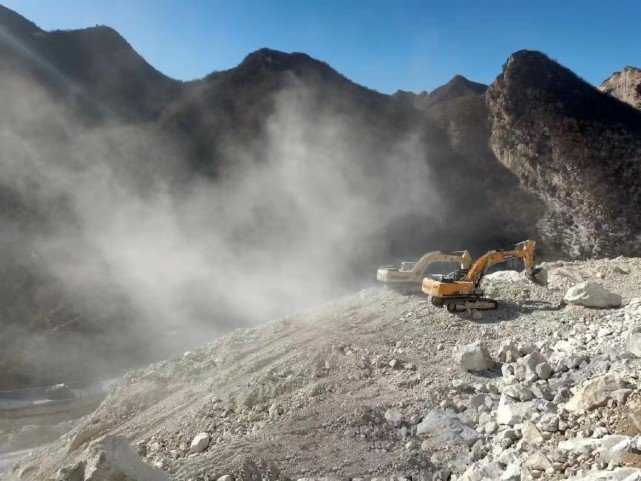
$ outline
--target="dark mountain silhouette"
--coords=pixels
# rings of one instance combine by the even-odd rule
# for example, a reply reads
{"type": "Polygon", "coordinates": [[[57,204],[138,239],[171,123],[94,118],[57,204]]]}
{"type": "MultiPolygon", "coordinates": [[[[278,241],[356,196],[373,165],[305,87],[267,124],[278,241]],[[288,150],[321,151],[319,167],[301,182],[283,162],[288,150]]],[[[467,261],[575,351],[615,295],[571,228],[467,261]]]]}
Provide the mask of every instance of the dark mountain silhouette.
{"type": "Polygon", "coordinates": [[[139,121],[156,119],[167,103],[178,96],[182,89],[182,83],[167,77],[153,68],[112,28],[101,26],[79,30],[46,32],[14,12],[0,5],[0,65],[7,70],[18,70],[33,76],[51,91],[60,97],[76,103],[83,113],[101,117],[116,113],[122,119],[139,121]]]}

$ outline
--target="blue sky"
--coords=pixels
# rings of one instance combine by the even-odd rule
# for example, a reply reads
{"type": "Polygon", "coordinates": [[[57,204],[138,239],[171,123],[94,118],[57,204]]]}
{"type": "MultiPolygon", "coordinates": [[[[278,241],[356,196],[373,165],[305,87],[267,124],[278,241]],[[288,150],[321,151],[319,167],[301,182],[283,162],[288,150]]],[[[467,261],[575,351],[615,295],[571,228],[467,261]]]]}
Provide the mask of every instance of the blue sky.
{"type": "Polygon", "coordinates": [[[148,62],[167,75],[185,80],[203,77],[209,72],[234,67],[248,53],[262,47],[288,51],[302,51],[327,62],[353,81],[386,93],[400,89],[417,91],[434,89],[457,74],[486,83],[493,81],[510,52],[525,48],[541,50],[595,84],[625,65],[641,66],[641,0],[565,0],[289,0],[0,0],[1,4],[18,12],[47,30],[79,28],[101,24],[116,28],[148,62]]]}

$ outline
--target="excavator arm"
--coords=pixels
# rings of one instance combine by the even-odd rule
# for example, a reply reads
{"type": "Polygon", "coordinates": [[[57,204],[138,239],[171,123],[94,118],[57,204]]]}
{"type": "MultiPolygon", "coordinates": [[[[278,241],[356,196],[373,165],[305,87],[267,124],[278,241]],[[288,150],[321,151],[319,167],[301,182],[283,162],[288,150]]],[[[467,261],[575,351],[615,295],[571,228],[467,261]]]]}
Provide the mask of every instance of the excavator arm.
{"type": "Polygon", "coordinates": [[[523,260],[524,265],[527,275],[531,277],[534,273],[535,261],[535,241],[528,240],[510,247],[496,251],[489,251],[478,259],[472,266],[463,280],[473,282],[475,286],[479,285],[488,268],[493,265],[515,258],[519,258],[523,260]]]}
{"type": "Polygon", "coordinates": [[[377,270],[377,280],[389,287],[409,292],[414,291],[420,291],[422,280],[428,265],[439,262],[448,263],[457,263],[465,270],[469,269],[471,264],[471,257],[468,251],[464,251],[451,254],[447,254],[439,251],[434,251],[425,254],[415,263],[402,263],[401,268],[387,267],[382,267],[377,270]],[[412,266],[407,269],[408,264],[412,266]]]}
{"type": "Polygon", "coordinates": [[[422,279],[425,271],[430,264],[439,262],[448,263],[459,263],[462,269],[469,269],[471,264],[471,257],[468,251],[464,251],[452,254],[446,254],[439,251],[435,251],[424,254],[415,264],[412,271],[418,278],[422,279]]]}

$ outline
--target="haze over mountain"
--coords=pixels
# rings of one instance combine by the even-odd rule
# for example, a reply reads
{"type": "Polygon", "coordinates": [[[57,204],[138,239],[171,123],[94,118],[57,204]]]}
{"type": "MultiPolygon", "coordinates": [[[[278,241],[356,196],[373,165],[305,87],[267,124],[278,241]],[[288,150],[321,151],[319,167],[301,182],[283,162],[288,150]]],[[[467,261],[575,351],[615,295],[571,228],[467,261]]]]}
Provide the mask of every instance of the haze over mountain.
{"type": "Polygon", "coordinates": [[[250,54],[236,67],[186,84],[169,78],[152,68],[117,32],[107,27],[48,32],[0,5],[0,197],[3,228],[0,261],[3,283],[0,318],[4,335],[0,341],[0,388],[101,376],[197,343],[230,329],[280,315],[353,291],[371,281],[376,265],[412,259],[429,250],[473,249],[475,253],[527,238],[536,238],[542,255],[578,257],[625,254],[637,245],[639,196],[638,165],[641,154],[641,112],[592,87],[539,52],[516,52],[490,87],[458,77],[430,93],[384,95],[355,84],[324,63],[301,53],[284,53],[265,48],[250,54]]]}

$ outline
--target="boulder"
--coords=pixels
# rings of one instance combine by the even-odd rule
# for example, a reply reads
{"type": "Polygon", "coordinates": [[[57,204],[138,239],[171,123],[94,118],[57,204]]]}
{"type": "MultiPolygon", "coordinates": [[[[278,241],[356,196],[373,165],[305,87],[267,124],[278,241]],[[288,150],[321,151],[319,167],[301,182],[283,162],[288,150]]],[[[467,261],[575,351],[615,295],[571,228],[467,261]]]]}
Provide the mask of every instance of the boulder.
{"type": "Polygon", "coordinates": [[[553,374],[553,371],[550,365],[546,362],[542,362],[542,363],[536,365],[535,368],[535,372],[539,379],[546,380],[553,374]]]}
{"type": "Polygon", "coordinates": [[[538,451],[531,455],[525,460],[525,464],[528,468],[536,470],[544,471],[552,468],[552,464],[548,457],[541,451],[538,451]]]}
{"type": "Polygon", "coordinates": [[[548,267],[538,267],[535,271],[533,275],[533,280],[537,283],[543,286],[547,286],[549,281],[549,272],[547,268],[548,267]]]}
{"type": "Polygon", "coordinates": [[[513,426],[522,422],[526,419],[530,417],[531,413],[535,411],[533,401],[521,402],[516,402],[510,397],[502,393],[497,411],[497,422],[500,424],[513,426]]]}
{"type": "Polygon", "coordinates": [[[521,481],[521,467],[517,464],[510,464],[506,466],[505,471],[501,474],[500,481],[521,481]]]}
{"type": "Polygon", "coordinates": [[[434,437],[441,442],[451,444],[463,444],[470,447],[480,438],[480,434],[465,424],[455,415],[449,412],[438,410],[431,410],[416,427],[416,431],[417,435],[429,435],[434,437]]]}
{"type": "Polygon", "coordinates": [[[632,450],[632,438],[623,439],[618,443],[603,450],[600,454],[600,460],[602,461],[616,466],[622,464],[625,455],[632,450]]]}
{"type": "Polygon", "coordinates": [[[511,398],[516,399],[522,401],[529,401],[533,399],[534,395],[530,388],[522,384],[513,384],[507,386],[503,389],[503,393],[511,398]]]}
{"type": "Polygon", "coordinates": [[[611,308],[620,307],[622,303],[622,298],[617,294],[611,292],[597,282],[587,281],[574,286],[569,289],[564,297],[564,301],[571,304],[592,308],[611,308]]]}
{"type": "Polygon", "coordinates": [[[498,354],[498,360],[501,362],[514,362],[520,357],[520,353],[518,347],[510,340],[508,340],[503,342],[500,346],[498,354]]]}
{"type": "Polygon", "coordinates": [[[201,432],[194,437],[191,443],[190,448],[190,453],[200,453],[204,451],[209,446],[210,438],[209,434],[205,432],[201,432]]]}
{"type": "Polygon", "coordinates": [[[492,367],[494,363],[485,344],[481,341],[477,341],[470,344],[456,346],[455,355],[455,360],[465,371],[479,372],[484,371],[492,367]]]}
{"type": "Polygon", "coordinates": [[[502,271],[498,271],[487,275],[483,278],[487,281],[494,282],[503,282],[510,283],[519,282],[523,281],[523,279],[518,271],[514,270],[504,270],[502,271]]]}
{"type": "Polygon", "coordinates": [[[641,331],[634,331],[628,336],[626,344],[627,350],[631,353],[638,358],[641,358],[641,331]]]}
{"type": "Polygon", "coordinates": [[[387,422],[393,426],[396,427],[400,426],[400,425],[402,421],[402,414],[396,409],[391,408],[393,409],[389,409],[385,412],[384,416],[387,422]]]}
{"type": "Polygon", "coordinates": [[[573,438],[562,441],[558,444],[558,449],[562,451],[574,452],[579,454],[583,454],[601,452],[613,448],[623,442],[629,441],[630,437],[623,435],[607,435],[600,438],[594,438],[590,437],[586,438],[573,438]]]}
{"type": "Polygon", "coordinates": [[[141,461],[138,455],[124,437],[109,435],[92,442],[73,467],[59,469],[57,480],[62,481],[74,481],[78,480],[85,481],[124,480],[149,481],[170,481],[170,477],[161,470],[150,466],[141,461]]]}
{"type": "Polygon", "coordinates": [[[565,408],[569,411],[590,410],[599,407],[604,406],[607,402],[613,396],[615,392],[626,387],[625,383],[618,377],[612,374],[605,374],[586,381],[581,387],[566,404],[565,408]]]}
{"type": "MultiPolygon", "coordinates": [[[[630,412],[630,418],[633,422],[638,430],[641,432],[641,402],[637,401],[633,403],[632,402],[629,408],[630,412]]],[[[638,447],[641,448],[641,446],[638,447]]]]}
{"type": "Polygon", "coordinates": [[[621,274],[625,275],[630,274],[631,271],[629,266],[619,265],[618,265],[613,268],[613,272],[618,273],[616,274],[621,274]]]}
{"type": "Polygon", "coordinates": [[[539,429],[537,428],[535,424],[528,420],[525,420],[522,426],[521,431],[522,435],[522,439],[529,444],[538,445],[542,444],[544,440],[539,429]]]}
{"type": "Polygon", "coordinates": [[[491,461],[486,458],[471,465],[465,471],[459,478],[455,478],[459,481],[477,481],[493,479],[499,479],[504,471],[501,465],[495,461],[491,461]]]}

